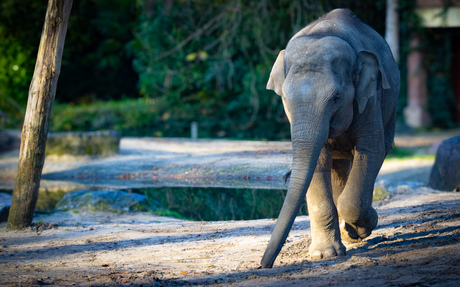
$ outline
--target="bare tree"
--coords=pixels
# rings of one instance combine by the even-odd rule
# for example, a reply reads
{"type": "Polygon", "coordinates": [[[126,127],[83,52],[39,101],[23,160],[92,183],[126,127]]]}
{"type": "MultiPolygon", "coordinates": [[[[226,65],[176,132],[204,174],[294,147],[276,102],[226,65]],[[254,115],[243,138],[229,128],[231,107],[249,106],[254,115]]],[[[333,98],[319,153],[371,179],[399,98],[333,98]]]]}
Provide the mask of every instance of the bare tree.
{"type": "Polygon", "coordinates": [[[398,64],[399,60],[399,29],[398,10],[397,12],[398,6],[398,0],[387,0],[386,19],[386,24],[385,39],[389,45],[395,60],[398,64]]]}
{"type": "Polygon", "coordinates": [[[22,132],[20,154],[14,192],[7,225],[7,229],[21,229],[31,225],[34,212],[36,205],[45,155],[45,151],[49,125],[49,120],[56,90],[57,83],[60,71],[62,55],[68,21],[72,5],[72,0],[49,0],[33,77],[29,88],[28,101],[22,132]]]}

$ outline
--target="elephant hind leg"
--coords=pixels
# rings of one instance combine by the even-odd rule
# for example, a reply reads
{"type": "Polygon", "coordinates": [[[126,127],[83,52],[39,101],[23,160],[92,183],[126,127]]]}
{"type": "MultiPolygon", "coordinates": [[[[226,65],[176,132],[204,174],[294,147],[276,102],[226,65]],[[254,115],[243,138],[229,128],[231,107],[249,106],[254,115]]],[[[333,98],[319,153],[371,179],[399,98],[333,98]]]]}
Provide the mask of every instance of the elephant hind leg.
{"type": "Polygon", "coordinates": [[[352,160],[348,159],[333,159],[332,162],[331,178],[331,182],[333,193],[333,197],[334,203],[337,207],[337,202],[340,195],[341,195],[344,188],[347,182],[348,178],[351,168],[352,160]]]}

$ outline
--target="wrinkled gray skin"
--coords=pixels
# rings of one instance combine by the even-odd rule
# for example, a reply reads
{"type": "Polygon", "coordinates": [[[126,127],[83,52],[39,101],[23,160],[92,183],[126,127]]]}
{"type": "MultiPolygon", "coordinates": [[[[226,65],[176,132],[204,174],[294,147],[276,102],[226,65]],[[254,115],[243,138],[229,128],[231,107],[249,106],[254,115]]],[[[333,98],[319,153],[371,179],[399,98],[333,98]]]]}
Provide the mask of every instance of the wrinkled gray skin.
{"type": "Polygon", "coordinates": [[[348,10],[338,9],[332,11],[299,32],[290,40],[285,50],[281,51],[272,69],[267,87],[282,97],[284,108],[291,125],[293,156],[291,176],[288,192],[267,248],[261,262],[263,267],[268,268],[272,266],[285,241],[300,207],[302,200],[306,197],[310,219],[312,239],[310,254],[313,259],[327,258],[346,254],[341,240],[358,241],[369,236],[377,224],[378,216],[371,204],[375,179],[387,154],[390,150],[394,139],[396,104],[399,88],[399,71],[387,44],[381,36],[362,22],[348,10]]]}

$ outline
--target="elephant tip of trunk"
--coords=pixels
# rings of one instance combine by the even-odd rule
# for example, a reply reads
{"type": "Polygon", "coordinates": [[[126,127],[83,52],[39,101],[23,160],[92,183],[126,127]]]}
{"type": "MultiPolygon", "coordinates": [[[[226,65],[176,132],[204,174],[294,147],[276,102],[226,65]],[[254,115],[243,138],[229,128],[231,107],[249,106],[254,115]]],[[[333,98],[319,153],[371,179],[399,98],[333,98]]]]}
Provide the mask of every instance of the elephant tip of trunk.
{"type": "Polygon", "coordinates": [[[276,258],[276,256],[271,256],[271,258],[268,258],[267,254],[264,254],[263,259],[262,257],[261,264],[262,268],[272,268],[275,260],[276,258]]]}
{"type": "Polygon", "coordinates": [[[273,266],[273,264],[265,263],[262,261],[261,262],[261,268],[268,269],[272,268],[273,266]]]}

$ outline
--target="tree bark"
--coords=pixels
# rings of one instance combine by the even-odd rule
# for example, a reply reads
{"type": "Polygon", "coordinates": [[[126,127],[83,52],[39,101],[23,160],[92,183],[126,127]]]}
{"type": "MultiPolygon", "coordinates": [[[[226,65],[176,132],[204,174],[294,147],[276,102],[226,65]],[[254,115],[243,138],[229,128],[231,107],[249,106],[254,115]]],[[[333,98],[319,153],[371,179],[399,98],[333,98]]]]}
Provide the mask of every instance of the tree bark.
{"type": "Polygon", "coordinates": [[[386,19],[386,24],[385,39],[390,47],[396,62],[399,63],[399,29],[398,10],[397,12],[398,6],[398,0],[387,0],[386,19]]]}
{"type": "Polygon", "coordinates": [[[49,120],[54,99],[61,65],[61,61],[67,26],[73,0],[49,0],[33,77],[29,88],[28,101],[21,138],[21,146],[15,187],[7,225],[7,229],[21,229],[31,225],[34,211],[35,210],[42,171],[44,165],[46,144],[49,126],[49,120]]]}

